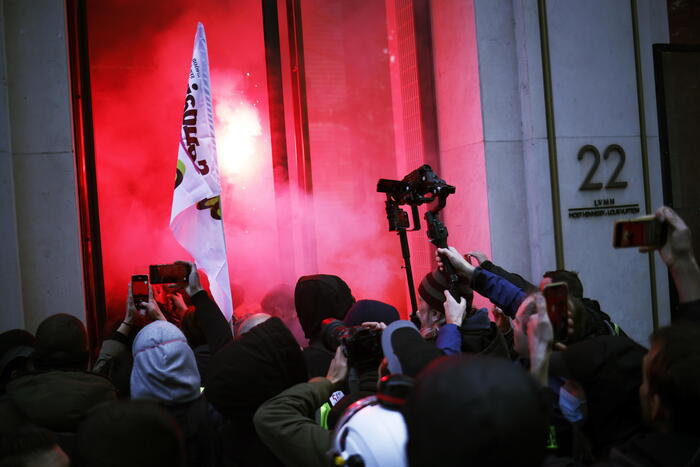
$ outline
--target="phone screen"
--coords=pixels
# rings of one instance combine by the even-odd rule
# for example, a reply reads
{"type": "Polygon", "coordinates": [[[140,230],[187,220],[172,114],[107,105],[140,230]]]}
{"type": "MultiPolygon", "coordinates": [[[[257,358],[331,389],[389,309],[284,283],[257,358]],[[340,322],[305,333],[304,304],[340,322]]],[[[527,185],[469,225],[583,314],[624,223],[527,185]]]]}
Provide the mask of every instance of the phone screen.
{"type": "Polygon", "coordinates": [[[627,221],[616,221],[615,226],[613,242],[613,246],[617,248],[636,247],[652,247],[657,248],[662,246],[665,241],[665,226],[652,216],[645,216],[640,218],[627,221]]]}
{"type": "Polygon", "coordinates": [[[546,285],[543,292],[547,306],[547,312],[555,334],[555,340],[561,341],[566,337],[568,322],[568,288],[566,283],[562,282],[559,282],[546,285]]]}
{"type": "Polygon", "coordinates": [[[152,284],[170,284],[187,282],[188,276],[190,271],[186,264],[164,264],[160,265],[150,265],[149,270],[152,284]]]}
{"type": "Polygon", "coordinates": [[[133,275],[132,278],[132,295],[135,304],[143,303],[148,301],[149,290],[148,289],[149,283],[147,275],[133,275]]]}

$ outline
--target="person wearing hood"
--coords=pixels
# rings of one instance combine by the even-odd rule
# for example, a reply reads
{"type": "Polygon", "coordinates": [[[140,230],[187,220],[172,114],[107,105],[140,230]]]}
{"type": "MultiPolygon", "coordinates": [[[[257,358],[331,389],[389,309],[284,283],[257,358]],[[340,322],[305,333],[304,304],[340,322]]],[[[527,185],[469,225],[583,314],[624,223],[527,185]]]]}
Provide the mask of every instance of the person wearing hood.
{"type": "Polygon", "coordinates": [[[72,447],[72,434],[76,432],[80,423],[92,408],[103,402],[116,400],[116,391],[113,385],[108,379],[87,371],[89,358],[86,329],[79,319],[71,315],[60,313],[46,318],[37,329],[32,357],[34,369],[14,378],[7,384],[6,397],[0,403],[0,435],[6,435],[16,431],[21,424],[30,423],[60,434],[59,439],[62,448],[70,454],[72,447]]]}
{"type": "MultiPolygon", "coordinates": [[[[332,399],[337,401],[334,405],[329,400],[329,411],[325,419],[325,408],[321,410],[321,423],[332,429],[348,407],[357,400],[376,394],[379,377],[378,366],[384,356],[379,348],[374,360],[370,359],[359,364],[354,365],[352,370],[356,372],[357,381],[355,385],[346,384],[342,389],[343,398],[339,399],[340,392],[334,393],[332,399]]],[[[347,327],[352,327],[364,325],[377,330],[382,330],[388,325],[400,319],[399,311],[391,305],[380,301],[364,299],[353,304],[343,320],[347,327]]]]}
{"type": "Polygon", "coordinates": [[[269,399],[295,384],[306,381],[307,370],[301,349],[293,335],[279,318],[272,317],[238,335],[236,340],[224,347],[212,356],[209,366],[208,382],[204,394],[212,405],[227,419],[222,435],[226,441],[224,457],[235,461],[237,466],[267,466],[282,465],[281,461],[260,440],[253,425],[253,417],[259,406],[269,399]]]}
{"type": "Polygon", "coordinates": [[[348,285],[339,277],[334,275],[318,274],[319,275],[302,276],[298,281],[295,288],[294,297],[297,316],[309,344],[303,352],[310,378],[325,375],[334,356],[334,352],[323,345],[322,338],[322,324],[325,319],[343,319],[355,300],[348,285]]]}
{"type": "MultiPolygon", "coordinates": [[[[216,415],[210,410],[200,388],[201,382],[194,354],[181,330],[176,326],[162,318],[147,325],[136,336],[133,343],[133,367],[130,380],[131,398],[137,400],[148,400],[155,401],[170,413],[180,426],[185,439],[187,466],[217,466],[220,458],[220,443],[218,435],[216,415]]],[[[154,301],[150,301],[145,307],[158,307],[154,301]]]]}

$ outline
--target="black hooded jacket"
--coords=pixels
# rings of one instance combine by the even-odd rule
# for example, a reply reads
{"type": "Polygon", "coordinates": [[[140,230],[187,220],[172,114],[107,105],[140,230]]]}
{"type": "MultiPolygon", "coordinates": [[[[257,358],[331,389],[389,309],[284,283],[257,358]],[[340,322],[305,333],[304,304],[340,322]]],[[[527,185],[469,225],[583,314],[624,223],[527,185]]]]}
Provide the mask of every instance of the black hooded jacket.
{"type": "Polygon", "coordinates": [[[325,376],[331,361],[335,354],[324,347],[320,339],[321,328],[323,320],[330,318],[342,320],[351,306],[355,301],[347,284],[339,276],[320,274],[318,275],[302,276],[297,282],[295,290],[295,305],[300,324],[306,336],[309,340],[309,346],[304,349],[304,356],[308,370],[308,377],[325,376]]]}
{"type": "Polygon", "coordinates": [[[234,342],[224,347],[212,356],[208,370],[208,384],[205,390],[206,399],[222,414],[227,418],[227,424],[223,435],[230,440],[231,452],[225,455],[233,457],[240,466],[267,465],[282,465],[259,439],[252,423],[253,415],[262,403],[286,389],[298,383],[306,381],[307,372],[302,353],[293,335],[278,318],[271,318],[253,329],[234,342]]]}

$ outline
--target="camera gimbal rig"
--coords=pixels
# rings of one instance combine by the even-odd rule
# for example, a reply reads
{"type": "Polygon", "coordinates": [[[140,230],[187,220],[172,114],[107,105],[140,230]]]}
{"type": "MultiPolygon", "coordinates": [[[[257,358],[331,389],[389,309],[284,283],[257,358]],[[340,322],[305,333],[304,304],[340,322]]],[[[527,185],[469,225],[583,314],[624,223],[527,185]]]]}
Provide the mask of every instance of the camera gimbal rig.
{"type": "MultiPolygon", "coordinates": [[[[400,181],[396,180],[380,179],[377,185],[377,192],[385,193],[387,197],[385,203],[388,222],[390,231],[397,231],[400,238],[402,253],[404,260],[407,279],[412,309],[411,314],[411,320],[415,322],[418,308],[410,260],[410,252],[406,232],[420,230],[420,218],[417,206],[438,200],[437,204],[424,215],[428,228],[427,234],[430,242],[439,248],[447,248],[448,229],[439,218],[439,213],[446,205],[446,197],[455,192],[455,187],[448,184],[437,175],[429,165],[423,165],[407,175],[400,181]],[[401,208],[402,205],[410,205],[412,214],[412,229],[408,213],[401,208]]],[[[450,293],[456,300],[460,302],[460,294],[458,288],[458,277],[449,261],[446,257],[443,262],[445,274],[448,280],[450,293]]]]}

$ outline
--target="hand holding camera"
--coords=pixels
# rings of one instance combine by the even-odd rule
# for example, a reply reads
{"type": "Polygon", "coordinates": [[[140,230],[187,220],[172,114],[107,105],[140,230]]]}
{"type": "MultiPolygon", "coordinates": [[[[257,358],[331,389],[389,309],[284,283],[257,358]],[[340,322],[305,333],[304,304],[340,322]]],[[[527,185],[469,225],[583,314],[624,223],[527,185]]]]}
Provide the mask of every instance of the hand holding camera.
{"type": "Polygon", "coordinates": [[[326,377],[336,387],[344,381],[348,372],[348,363],[343,346],[339,346],[336,350],[335,356],[331,363],[328,371],[326,377]]]}
{"type": "Polygon", "coordinates": [[[447,248],[437,248],[436,253],[436,260],[439,270],[444,271],[444,258],[447,258],[454,268],[456,273],[462,278],[470,281],[474,271],[475,267],[468,262],[455,248],[451,246],[447,248]]]}
{"type": "Polygon", "coordinates": [[[447,324],[454,324],[459,327],[462,323],[466,310],[466,301],[464,297],[460,297],[460,303],[457,302],[448,290],[444,291],[446,299],[444,306],[445,310],[445,318],[447,324]]]}

